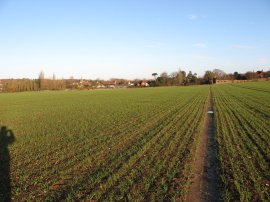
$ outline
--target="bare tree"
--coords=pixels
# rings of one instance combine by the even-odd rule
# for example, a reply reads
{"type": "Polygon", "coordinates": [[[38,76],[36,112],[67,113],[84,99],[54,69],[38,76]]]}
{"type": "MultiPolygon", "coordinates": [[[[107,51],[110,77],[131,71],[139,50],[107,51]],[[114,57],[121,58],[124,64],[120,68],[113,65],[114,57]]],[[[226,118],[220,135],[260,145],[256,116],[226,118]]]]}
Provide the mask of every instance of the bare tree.
{"type": "Polygon", "coordinates": [[[39,75],[39,88],[41,89],[45,89],[45,75],[43,71],[41,71],[39,75]]]}
{"type": "Polygon", "coordinates": [[[214,69],[213,72],[213,76],[217,79],[222,79],[226,77],[226,73],[222,70],[218,69],[214,69]]]}

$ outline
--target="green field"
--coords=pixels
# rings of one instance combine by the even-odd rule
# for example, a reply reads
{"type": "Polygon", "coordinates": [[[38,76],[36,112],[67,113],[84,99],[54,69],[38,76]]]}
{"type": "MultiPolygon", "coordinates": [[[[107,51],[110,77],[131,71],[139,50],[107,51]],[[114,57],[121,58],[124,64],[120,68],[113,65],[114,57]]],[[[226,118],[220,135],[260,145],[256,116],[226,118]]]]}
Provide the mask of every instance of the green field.
{"type": "Polygon", "coordinates": [[[265,200],[270,197],[269,181],[270,174],[270,82],[230,85],[154,88],[113,90],[37,92],[0,94],[0,127],[4,136],[4,130],[12,130],[15,139],[5,143],[1,142],[1,187],[6,191],[0,191],[0,201],[10,197],[16,201],[46,200],[50,201],[69,200],[85,201],[91,199],[99,201],[116,200],[160,201],[177,199],[184,200],[189,187],[191,170],[198,139],[203,127],[211,89],[213,94],[215,117],[215,132],[218,151],[220,185],[224,199],[235,201],[265,200]],[[3,181],[11,185],[11,195],[8,188],[3,185],[3,181]],[[11,177],[3,177],[4,172],[11,177]]]}
{"type": "Polygon", "coordinates": [[[216,128],[216,132],[217,144],[219,148],[219,158],[221,165],[220,175],[222,179],[223,185],[224,198],[233,201],[266,201],[270,199],[270,112],[270,82],[264,82],[260,83],[249,83],[245,84],[213,86],[214,104],[216,128]]]}
{"type": "Polygon", "coordinates": [[[13,130],[16,140],[10,147],[12,186],[12,196],[15,200],[22,199],[47,199],[51,200],[68,199],[84,200],[89,199],[101,200],[108,199],[161,199],[178,197],[184,194],[186,188],[189,162],[203,119],[203,113],[209,91],[209,86],[188,88],[168,88],[90,91],[56,92],[23,93],[9,94],[1,94],[0,108],[1,112],[1,124],[13,130]]]}

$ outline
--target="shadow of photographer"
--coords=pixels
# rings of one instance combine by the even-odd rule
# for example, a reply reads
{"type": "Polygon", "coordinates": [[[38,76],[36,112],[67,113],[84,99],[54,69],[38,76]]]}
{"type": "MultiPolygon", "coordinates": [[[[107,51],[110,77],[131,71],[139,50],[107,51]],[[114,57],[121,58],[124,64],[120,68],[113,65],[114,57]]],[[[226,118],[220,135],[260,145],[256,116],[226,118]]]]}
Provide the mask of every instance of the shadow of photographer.
{"type": "Polygon", "coordinates": [[[0,201],[2,201],[6,202],[11,201],[11,188],[10,169],[10,156],[8,146],[12,144],[15,140],[14,134],[13,134],[12,130],[7,129],[7,127],[6,126],[2,126],[0,132],[0,201]]]}

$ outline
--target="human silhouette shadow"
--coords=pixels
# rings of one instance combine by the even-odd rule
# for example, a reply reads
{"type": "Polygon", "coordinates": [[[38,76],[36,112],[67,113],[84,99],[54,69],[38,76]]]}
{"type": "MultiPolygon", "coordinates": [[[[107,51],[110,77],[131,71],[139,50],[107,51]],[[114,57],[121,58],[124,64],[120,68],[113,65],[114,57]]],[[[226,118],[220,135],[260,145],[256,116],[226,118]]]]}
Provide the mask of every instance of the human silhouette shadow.
{"type": "Polygon", "coordinates": [[[11,188],[10,169],[10,158],[8,146],[14,142],[15,140],[14,134],[13,134],[12,130],[8,130],[6,126],[2,126],[0,132],[0,202],[7,202],[11,201],[11,188]]]}

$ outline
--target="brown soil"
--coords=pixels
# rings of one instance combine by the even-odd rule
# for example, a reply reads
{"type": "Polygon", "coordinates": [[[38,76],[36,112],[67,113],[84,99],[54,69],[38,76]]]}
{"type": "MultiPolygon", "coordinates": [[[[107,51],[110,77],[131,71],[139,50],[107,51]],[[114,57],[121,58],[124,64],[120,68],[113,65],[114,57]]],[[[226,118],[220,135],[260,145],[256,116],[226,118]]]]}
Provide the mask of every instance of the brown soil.
{"type": "Polygon", "coordinates": [[[218,184],[218,176],[216,172],[217,168],[217,159],[216,150],[217,152],[216,144],[214,136],[214,114],[206,113],[209,111],[213,111],[213,107],[212,94],[210,90],[210,94],[208,104],[208,108],[205,112],[206,119],[204,126],[203,131],[200,135],[195,155],[195,159],[193,167],[192,176],[192,180],[187,196],[186,201],[194,202],[203,201],[221,201],[220,197],[220,193],[218,184]]]}

